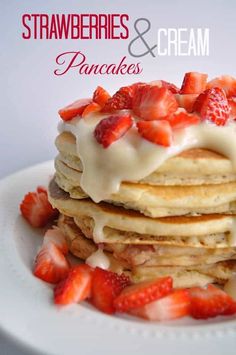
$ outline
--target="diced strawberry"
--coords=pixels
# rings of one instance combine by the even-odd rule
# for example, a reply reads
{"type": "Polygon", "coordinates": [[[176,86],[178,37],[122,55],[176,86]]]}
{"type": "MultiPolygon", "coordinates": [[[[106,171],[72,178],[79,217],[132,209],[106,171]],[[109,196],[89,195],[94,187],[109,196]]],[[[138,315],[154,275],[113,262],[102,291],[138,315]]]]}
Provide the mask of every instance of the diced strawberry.
{"type": "Polygon", "coordinates": [[[172,131],[170,124],[167,120],[157,120],[155,121],[139,121],[136,123],[138,130],[139,134],[144,138],[152,142],[153,143],[167,147],[171,146],[173,140],[173,136],[172,131]]]}
{"type": "Polygon", "coordinates": [[[160,87],[153,85],[143,85],[138,87],[135,94],[133,101],[133,111],[136,115],[145,120],[155,120],[159,119],[176,111],[178,107],[178,103],[177,102],[174,95],[165,87],[160,87]]]}
{"type": "Polygon", "coordinates": [[[229,105],[225,94],[223,90],[219,88],[215,87],[214,88],[208,89],[201,93],[196,100],[193,108],[196,112],[200,114],[203,120],[208,120],[213,122],[217,125],[221,126],[225,124],[229,117],[230,111],[229,105]]]}
{"type": "Polygon", "coordinates": [[[174,94],[175,94],[179,93],[180,89],[172,83],[167,82],[163,80],[161,80],[162,86],[166,88],[174,94]]]}
{"type": "Polygon", "coordinates": [[[104,270],[97,267],[94,272],[93,276],[92,287],[92,298],[91,300],[94,306],[100,310],[106,313],[111,314],[115,312],[115,309],[113,304],[114,300],[126,286],[130,285],[130,280],[127,276],[123,274],[119,275],[110,271],[104,270]]]}
{"type": "Polygon", "coordinates": [[[91,296],[92,283],[92,279],[93,269],[89,266],[85,264],[80,264],[82,265],[77,265],[71,268],[66,278],[57,285],[54,290],[54,303],[60,305],[66,305],[83,301],[91,296]]]}
{"type": "Polygon", "coordinates": [[[95,137],[98,143],[103,145],[104,148],[106,148],[112,144],[114,142],[123,136],[131,127],[133,123],[133,121],[130,114],[123,115],[113,115],[103,119],[98,123],[95,129],[94,134],[95,137]]]}
{"type": "Polygon", "coordinates": [[[120,312],[126,312],[132,309],[136,308],[141,307],[153,301],[155,301],[169,294],[172,290],[172,277],[163,277],[163,278],[142,282],[126,287],[114,301],[114,305],[116,310],[120,312]]]}
{"type": "Polygon", "coordinates": [[[229,99],[228,98],[228,102],[230,107],[230,115],[234,118],[232,119],[236,119],[236,97],[233,97],[229,99]]]}
{"type": "Polygon", "coordinates": [[[236,314],[236,302],[234,299],[232,302],[222,314],[223,315],[228,315],[228,316],[236,314]]]}
{"type": "Polygon", "coordinates": [[[91,113],[95,113],[100,111],[101,110],[101,106],[98,104],[94,102],[91,103],[87,106],[85,108],[81,116],[84,118],[86,116],[90,115],[91,113]]]}
{"type": "Polygon", "coordinates": [[[190,72],[185,74],[183,82],[181,88],[180,93],[183,94],[199,94],[206,89],[207,79],[208,76],[209,75],[196,72],[190,72]]]}
{"type": "Polygon", "coordinates": [[[47,194],[47,189],[43,186],[38,186],[36,190],[38,192],[36,193],[41,193],[42,192],[47,194]]]}
{"type": "Polygon", "coordinates": [[[65,121],[71,120],[72,119],[78,115],[81,115],[86,107],[87,106],[91,103],[92,103],[92,99],[80,99],[59,110],[58,112],[61,118],[65,121]]]}
{"type": "Polygon", "coordinates": [[[188,290],[184,289],[178,289],[180,290],[175,290],[166,296],[156,301],[147,304],[142,307],[133,309],[129,312],[132,314],[146,319],[151,320],[165,321],[180,318],[189,315],[190,309],[190,299],[189,295],[188,290]]]}
{"type": "Polygon", "coordinates": [[[207,83],[207,84],[206,88],[209,89],[216,87],[223,89],[227,97],[236,96],[236,78],[227,75],[223,75],[214,79],[207,83]]]}
{"type": "Polygon", "coordinates": [[[197,287],[189,289],[190,299],[191,302],[190,313],[193,318],[200,319],[206,319],[212,317],[229,313],[234,313],[234,309],[231,309],[234,303],[233,299],[222,290],[210,284],[207,288],[203,288],[197,287]]]}
{"type": "Polygon", "coordinates": [[[93,95],[93,101],[98,104],[102,109],[110,98],[111,97],[109,93],[103,88],[100,86],[98,86],[95,91],[93,95]]]}
{"type": "Polygon", "coordinates": [[[24,218],[34,227],[44,227],[47,223],[58,215],[58,211],[52,207],[48,200],[47,192],[41,187],[39,187],[36,192],[30,192],[25,195],[20,205],[20,210],[24,218]]]}
{"type": "Polygon", "coordinates": [[[65,236],[64,235],[60,230],[58,227],[54,226],[53,228],[47,230],[44,236],[43,242],[43,246],[47,245],[50,243],[54,243],[61,252],[65,255],[68,253],[68,247],[65,236]]]}
{"type": "Polygon", "coordinates": [[[34,268],[33,272],[35,276],[47,282],[52,283],[56,283],[66,277],[69,270],[70,266],[67,260],[63,254],[59,249],[54,243],[47,243],[47,245],[43,245],[42,249],[41,249],[36,257],[34,268]]]}
{"type": "Polygon", "coordinates": [[[200,123],[200,119],[196,114],[192,114],[182,111],[180,111],[166,117],[166,121],[167,119],[173,129],[182,129],[187,127],[191,125],[195,125],[199,123],[200,123]]]}
{"type": "Polygon", "coordinates": [[[118,110],[127,109],[132,109],[132,105],[134,93],[136,88],[136,84],[130,86],[122,87],[108,100],[102,110],[104,112],[112,113],[118,110]]]}
{"type": "Polygon", "coordinates": [[[191,113],[193,110],[193,106],[196,100],[196,98],[200,95],[196,94],[178,94],[174,96],[176,97],[176,98],[180,107],[184,108],[186,111],[191,113]]]}

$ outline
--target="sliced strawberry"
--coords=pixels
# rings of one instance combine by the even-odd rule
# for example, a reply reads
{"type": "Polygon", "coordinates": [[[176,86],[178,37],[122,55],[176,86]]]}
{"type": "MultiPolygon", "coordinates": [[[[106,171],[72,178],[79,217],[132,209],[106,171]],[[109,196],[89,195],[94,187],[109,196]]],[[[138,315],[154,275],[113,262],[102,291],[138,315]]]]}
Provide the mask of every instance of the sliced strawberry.
{"type": "Polygon", "coordinates": [[[146,319],[151,320],[165,321],[180,318],[189,315],[190,309],[190,299],[189,295],[188,290],[184,289],[178,289],[180,290],[175,290],[166,296],[156,301],[147,304],[142,307],[133,309],[129,312],[132,314],[146,319]]]}
{"type": "Polygon", "coordinates": [[[231,97],[233,98],[228,99],[228,101],[230,108],[230,114],[234,120],[236,117],[236,97],[231,97]]]}
{"type": "Polygon", "coordinates": [[[47,194],[47,189],[43,186],[38,186],[36,190],[38,192],[36,193],[41,193],[42,192],[47,194]]]}
{"type": "Polygon", "coordinates": [[[58,112],[61,118],[65,121],[71,120],[72,119],[78,115],[81,115],[86,107],[87,106],[91,103],[92,103],[92,100],[90,99],[80,99],[59,110],[58,112]]]}
{"type": "Polygon", "coordinates": [[[203,288],[197,287],[189,289],[190,299],[191,302],[190,313],[193,318],[200,319],[205,319],[216,316],[226,314],[228,312],[232,314],[234,310],[230,308],[233,306],[234,302],[232,298],[220,289],[210,284],[207,288],[203,288]]]}
{"type": "Polygon", "coordinates": [[[47,245],[50,243],[54,243],[61,252],[65,255],[68,253],[68,247],[65,236],[64,235],[60,230],[58,227],[54,226],[53,228],[47,230],[44,236],[43,242],[43,246],[47,245]]]}
{"type": "Polygon", "coordinates": [[[126,286],[130,285],[130,280],[127,276],[123,274],[119,275],[110,271],[104,270],[97,267],[94,272],[93,276],[92,289],[92,302],[95,307],[104,312],[110,314],[114,313],[115,309],[113,304],[114,300],[126,286]]]}
{"type": "Polygon", "coordinates": [[[143,282],[139,283],[126,287],[114,301],[114,305],[116,310],[120,312],[126,312],[132,310],[130,309],[141,307],[151,302],[159,299],[169,294],[172,290],[172,277],[164,277],[162,278],[143,282]]]}
{"type": "Polygon", "coordinates": [[[173,129],[182,129],[187,127],[191,125],[195,125],[199,123],[200,123],[200,118],[195,114],[190,114],[186,112],[182,111],[180,111],[166,117],[166,121],[167,119],[173,129]]]}
{"type": "Polygon", "coordinates": [[[91,296],[92,280],[93,269],[89,266],[85,264],[81,264],[71,268],[66,278],[57,285],[54,290],[54,303],[60,305],[66,305],[83,301],[91,296]]]}
{"type": "Polygon", "coordinates": [[[199,94],[206,89],[207,79],[208,76],[209,75],[196,72],[190,72],[185,74],[183,82],[181,88],[180,93],[183,94],[199,94]]]}
{"type": "Polygon", "coordinates": [[[52,207],[48,200],[47,192],[42,187],[38,187],[37,192],[30,192],[24,196],[24,198],[20,205],[20,210],[24,218],[34,227],[42,227],[46,225],[52,219],[57,217],[58,211],[52,207]]]}
{"type": "Polygon", "coordinates": [[[163,80],[161,80],[162,86],[163,87],[167,88],[170,91],[174,94],[175,94],[179,93],[180,89],[178,87],[171,83],[167,82],[163,80]]]}
{"type": "Polygon", "coordinates": [[[223,90],[219,88],[215,87],[215,88],[208,89],[201,93],[196,100],[193,108],[196,112],[200,114],[203,120],[208,120],[213,122],[217,125],[221,126],[225,124],[229,117],[230,111],[229,105],[227,99],[223,90]]]}
{"type": "Polygon", "coordinates": [[[132,117],[128,114],[126,115],[113,115],[103,119],[98,123],[95,129],[94,134],[95,137],[98,143],[103,145],[104,148],[106,148],[112,144],[114,142],[123,136],[131,127],[133,123],[132,117]]]}
{"type": "Polygon", "coordinates": [[[118,110],[127,109],[132,109],[132,104],[135,88],[137,86],[132,85],[130,86],[122,87],[109,99],[105,105],[102,110],[104,112],[112,113],[118,110]]]}
{"type": "Polygon", "coordinates": [[[216,87],[223,89],[227,97],[236,96],[236,78],[227,75],[223,75],[214,79],[207,83],[207,84],[206,88],[209,89],[216,87]]]}
{"type": "Polygon", "coordinates": [[[93,101],[98,104],[102,109],[110,98],[111,97],[109,93],[103,88],[100,86],[98,86],[95,91],[93,95],[93,101]]]}
{"type": "Polygon", "coordinates": [[[156,120],[174,112],[179,107],[174,95],[165,87],[160,87],[153,85],[143,85],[138,87],[135,94],[133,101],[133,111],[136,115],[145,120],[156,120]]]}
{"type": "Polygon", "coordinates": [[[184,108],[186,111],[191,113],[193,110],[193,106],[195,102],[197,97],[198,97],[198,94],[177,94],[175,96],[180,107],[184,108]]]}
{"type": "Polygon", "coordinates": [[[58,282],[67,276],[70,266],[67,260],[63,254],[54,243],[47,243],[47,245],[43,245],[42,249],[41,249],[36,257],[34,268],[33,272],[35,276],[47,282],[52,283],[56,283],[58,282]]]}
{"type": "Polygon", "coordinates": [[[172,131],[170,124],[167,120],[157,120],[155,121],[139,121],[136,123],[138,130],[139,134],[144,138],[152,142],[153,143],[167,147],[171,146],[173,140],[173,136],[172,131]]]}
{"type": "Polygon", "coordinates": [[[101,106],[98,104],[94,102],[91,103],[87,106],[85,108],[81,116],[84,117],[90,115],[91,113],[95,113],[100,111],[101,110],[101,106]]]}

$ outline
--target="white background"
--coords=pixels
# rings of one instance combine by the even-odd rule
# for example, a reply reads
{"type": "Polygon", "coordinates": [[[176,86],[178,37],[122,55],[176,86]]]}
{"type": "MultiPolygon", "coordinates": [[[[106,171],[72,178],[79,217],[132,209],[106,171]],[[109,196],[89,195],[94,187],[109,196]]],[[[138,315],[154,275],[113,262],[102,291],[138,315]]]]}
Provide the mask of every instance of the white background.
{"type": "MultiPolygon", "coordinates": [[[[62,106],[78,98],[90,96],[96,86],[101,85],[108,89],[111,93],[121,86],[137,81],[149,81],[157,79],[165,79],[180,85],[183,76],[186,71],[198,71],[207,72],[211,78],[221,74],[228,74],[236,76],[236,47],[235,43],[236,33],[236,2],[232,0],[200,0],[196,1],[184,0],[139,0],[129,1],[125,0],[107,1],[72,0],[68,1],[38,0],[0,0],[0,22],[1,40],[0,63],[1,72],[0,87],[0,178],[19,169],[45,160],[52,159],[56,153],[54,146],[54,141],[57,130],[58,117],[57,110],[62,106]],[[25,13],[127,13],[130,17],[129,26],[131,39],[123,41],[53,40],[22,40],[21,35],[22,31],[21,16],[25,13]],[[141,17],[145,17],[151,20],[152,28],[145,38],[153,46],[156,42],[157,29],[163,27],[179,28],[204,27],[210,28],[210,57],[154,57],[148,56],[138,59],[129,56],[127,49],[129,41],[136,36],[133,26],[134,21],[141,17]],[[144,69],[141,76],[81,76],[75,71],[61,77],[57,77],[52,73],[56,67],[55,58],[60,52],[80,50],[86,54],[89,63],[117,63],[125,54],[129,63],[140,61],[144,69]]],[[[0,355],[23,354],[20,350],[0,337],[0,355]]],[[[144,48],[140,42],[140,51],[144,48]]]]}

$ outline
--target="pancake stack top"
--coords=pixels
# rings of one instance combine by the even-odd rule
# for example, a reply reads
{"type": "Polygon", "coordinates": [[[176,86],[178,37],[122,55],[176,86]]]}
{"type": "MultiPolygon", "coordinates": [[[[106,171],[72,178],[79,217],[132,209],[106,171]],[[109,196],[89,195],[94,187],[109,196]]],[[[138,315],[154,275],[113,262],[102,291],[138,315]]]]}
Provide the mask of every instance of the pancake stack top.
{"type": "Polygon", "coordinates": [[[72,253],[92,265],[110,269],[117,272],[125,271],[136,281],[166,275],[173,276],[175,287],[187,287],[215,282],[223,285],[236,270],[236,99],[236,79],[226,76],[207,82],[207,75],[193,72],[186,74],[180,90],[174,85],[161,80],[147,84],[139,83],[119,89],[112,97],[101,87],[96,88],[92,99],[79,100],[59,111],[62,121],[59,126],[59,134],[56,140],[56,146],[59,153],[55,160],[56,173],[49,187],[49,200],[60,212],[59,227],[67,237],[69,248],[72,253]]]}

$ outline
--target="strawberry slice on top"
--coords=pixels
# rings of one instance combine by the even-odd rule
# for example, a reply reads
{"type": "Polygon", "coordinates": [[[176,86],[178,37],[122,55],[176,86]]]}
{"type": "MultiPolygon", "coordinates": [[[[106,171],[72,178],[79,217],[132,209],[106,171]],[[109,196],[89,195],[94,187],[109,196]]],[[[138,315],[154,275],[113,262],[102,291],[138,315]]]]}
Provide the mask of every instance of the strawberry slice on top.
{"type": "Polygon", "coordinates": [[[229,97],[236,96],[236,78],[233,77],[228,75],[224,75],[219,77],[218,77],[208,82],[206,88],[209,89],[216,87],[223,89],[227,97],[229,97]]]}
{"type": "Polygon", "coordinates": [[[93,102],[97,103],[102,109],[110,98],[111,97],[110,95],[103,87],[99,86],[98,86],[94,92],[93,95],[93,102]]]}
{"type": "Polygon", "coordinates": [[[58,211],[52,207],[48,200],[47,191],[41,187],[39,187],[36,192],[30,192],[25,195],[20,205],[20,210],[23,217],[28,221],[31,226],[36,227],[43,227],[51,220],[57,217],[58,211]]]}
{"type": "Polygon", "coordinates": [[[200,123],[200,118],[196,114],[192,114],[182,111],[180,111],[166,117],[166,121],[167,119],[173,129],[182,129],[192,125],[196,125],[196,124],[200,123]]]}
{"type": "Polygon", "coordinates": [[[71,120],[78,115],[81,115],[86,107],[87,106],[92,103],[92,99],[88,98],[89,99],[80,99],[59,110],[58,112],[60,116],[64,121],[68,121],[71,120]]]}
{"type": "Polygon", "coordinates": [[[225,125],[230,115],[230,109],[229,104],[224,91],[220,88],[214,87],[204,91],[204,92],[199,95],[194,104],[193,110],[200,114],[201,118],[205,120],[211,121],[217,125],[221,126],[225,125]]]}
{"type": "Polygon", "coordinates": [[[153,85],[143,85],[138,87],[135,93],[133,100],[133,113],[142,119],[147,120],[156,120],[164,117],[176,111],[178,107],[178,104],[173,93],[165,87],[160,87],[153,85]]]}
{"type": "Polygon", "coordinates": [[[207,79],[208,76],[209,75],[196,72],[189,72],[185,74],[181,88],[180,93],[181,94],[199,94],[206,89],[207,79]]]}
{"type": "Polygon", "coordinates": [[[186,111],[190,113],[193,112],[193,107],[196,100],[199,95],[200,94],[176,94],[175,96],[178,103],[180,107],[185,109],[186,111]]]}
{"type": "Polygon", "coordinates": [[[94,306],[98,309],[108,314],[111,314],[115,312],[115,308],[113,304],[115,299],[126,286],[130,285],[130,279],[124,274],[119,275],[115,273],[110,271],[104,270],[98,267],[96,267],[93,274],[92,289],[92,296],[91,301],[94,306]]]}
{"type": "Polygon", "coordinates": [[[173,136],[172,129],[170,123],[166,120],[158,120],[154,121],[138,121],[136,124],[140,135],[147,140],[153,143],[167,147],[171,146],[171,145],[173,141],[173,136]]]}
{"type": "Polygon", "coordinates": [[[93,113],[99,113],[97,112],[101,111],[101,106],[98,104],[94,102],[91,103],[87,106],[86,106],[81,115],[83,118],[93,113]]]}
{"type": "Polygon", "coordinates": [[[137,87],[138,86],[143,84],[137,83],[134,84],[129,86],[122,87],[107,101],[102,110],[103,112],[112,113],[118,110],[128,109],[132,109],[133,98],[137,87]]]}
{"type": "Polygon", "coordinates": [[[175,94],[179,93],[180,89],[175,85],[172,83],[162,80],[161,81],[162,87],[164,87],[171,91],[174,95],[175,94]]]}
{"type": "Polygon", "coordinates": [[[130,114],[124,114],[122,115],[113,115],[103,119],[98,123],[95,129],[94,134],[95,138],[99,144],[103,145],[104,149],[108,147],[114,142],[121,138],[131,127],[133,123],[133,121],[130,114]]]}

